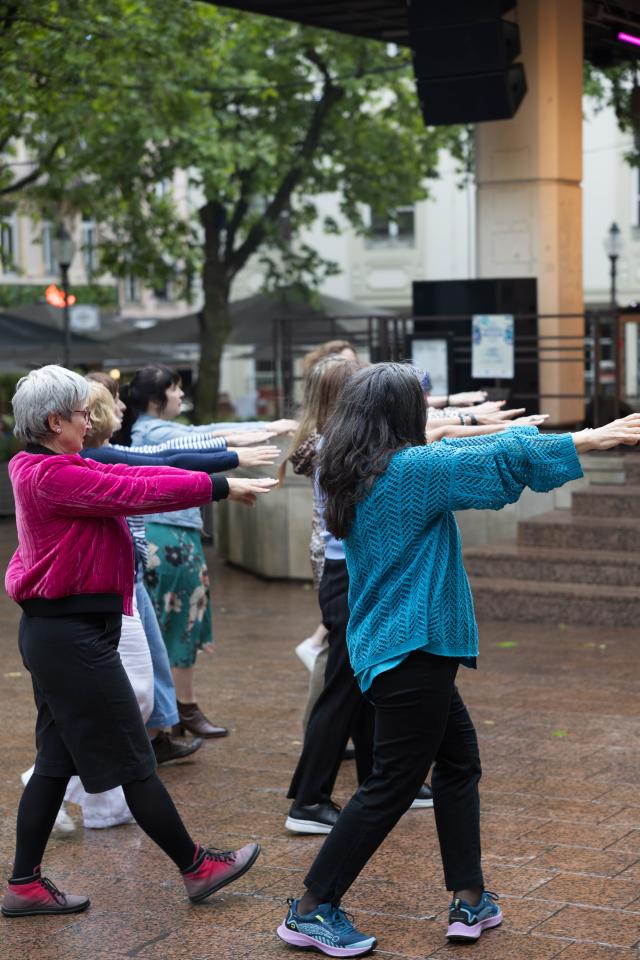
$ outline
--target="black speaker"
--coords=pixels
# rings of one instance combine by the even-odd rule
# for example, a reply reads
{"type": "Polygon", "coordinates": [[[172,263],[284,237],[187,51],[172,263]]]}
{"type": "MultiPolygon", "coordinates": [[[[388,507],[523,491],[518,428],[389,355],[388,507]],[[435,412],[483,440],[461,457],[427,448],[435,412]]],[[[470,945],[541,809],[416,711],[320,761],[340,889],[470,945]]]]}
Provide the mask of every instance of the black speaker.
{"type": "Polygon", "coordinates": [[[502,20],[489,20],[466,26],[437,27],[416,32],[413,59],[416,77],[422,79],[466,75],[507,69],[521,52],[519,28],[516,24],[502,20]]]}
{"type": "Polygon", "coordinates": [[[521,53],[519,26],[502,18],[502,14],[516,7],[516,0],[423,0],[413,0],[409,6],[409,36],[420,103],[425,123],[429,125],[444,125],[506,119],[515,114],[527,91],[524,66],[512,62],[521,53]]]}
{"type": "Polygon", "coordinates": [[[435,126],[456,123],[477,123],[489,120],[507,119],[514,116],[526,92],[526,79],[523,65],[517,64],[505,71],[431,80],[418,80],[417,87],[420,104],[425,124],[435,126]]]}
{"type": "Polygon", "coordinates": [[[459,25],[470,22],[476,22],[481,20],[498,19],[516,6],[517,0],[455,0],[455,2],[444,3],[439,0],[408,0],[409,29],[418,29],[434,26],[459,25]]]}

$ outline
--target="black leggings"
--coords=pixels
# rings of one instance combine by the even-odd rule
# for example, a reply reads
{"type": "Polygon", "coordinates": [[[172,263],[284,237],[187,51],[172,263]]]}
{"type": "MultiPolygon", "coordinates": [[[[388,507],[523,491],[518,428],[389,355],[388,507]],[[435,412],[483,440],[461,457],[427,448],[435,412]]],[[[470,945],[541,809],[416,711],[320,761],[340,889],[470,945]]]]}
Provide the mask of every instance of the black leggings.
{"type": "Polygon", "coordinates": [[[480,850],[480,817],[478,787],[481,771],[477,740],[473,724],[455,685],[457,660],[415,651],[398,666],[377,676],[367,694],[375,708],[373,770],[343,810],[336,824],[321,848],[305,880],[305,886],[322,902],[337,904],[402,815],[409,808],[431,765],[435,761],[432,782],[435,816],[447,888],[452,891],[483,885],[480,850]]]}
{"type": "Polygon", "coordinates": [[[358,782],[362,782],[371,773],[372,761],[374,711],[360,691],[350,663],[346,642],[346,633],[349,616],[348,595],[349,579],[346,561],[326,560],[319,592],[319,599],[323,622],[329,631],[328,639],[329,645],[324,687],[313,708],[306,729],[303,749],[289,788],[288,797],[301,805],[312,805],[330,800],[349,735],[355,745],[358,782]]]}
{"type": "MultiPolygon", "coordinates": [[[[196,848],[183,823],[168,792],[156,773],[145,779],[123,784],[123,791],[129,808],[141,828],[174,862],[180,870],[185,870],[193,863],[196,848]]],[[[47,843],[66,790],[68,778],[49,777],[34,773],[25,788],[18,809],[16,850],[13,874],[14,879],[32,876],[42,860],[47,843]]]]}

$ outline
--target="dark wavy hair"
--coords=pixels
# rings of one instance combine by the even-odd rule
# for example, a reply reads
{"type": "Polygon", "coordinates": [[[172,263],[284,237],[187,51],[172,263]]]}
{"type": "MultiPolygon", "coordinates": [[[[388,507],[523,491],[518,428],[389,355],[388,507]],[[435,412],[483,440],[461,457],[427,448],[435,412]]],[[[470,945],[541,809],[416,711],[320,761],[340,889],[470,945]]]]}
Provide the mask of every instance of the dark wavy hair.
{"type": "Polygon", "coordinates": [[[126,405],[120,430],[112,438],[113,443],[130,446],[132,429],[135,422],[140,414],[146,412],[150,401],[156,402],[161,412],[167,404],[166,389],[180,384],[181,380],[179,375],[169,367],[158,364],[146,366],[137,371],[129,383],[120,388],[120,398],[126,405]]]}
{"type": "Polygon", "coordinates": [[[425,444],[426,408],[419,380],[411,366],[396,363],[381,363],[357,371],[344,385],[333,412],[324,430],[324,439],[319,458],[319,484],[326,497],[325,522],[328,529],[338,538],[345,538],[351,529],[357,504],[368,493],[377,477],[384,473],[393,454],[403,448],[425,444]]]}

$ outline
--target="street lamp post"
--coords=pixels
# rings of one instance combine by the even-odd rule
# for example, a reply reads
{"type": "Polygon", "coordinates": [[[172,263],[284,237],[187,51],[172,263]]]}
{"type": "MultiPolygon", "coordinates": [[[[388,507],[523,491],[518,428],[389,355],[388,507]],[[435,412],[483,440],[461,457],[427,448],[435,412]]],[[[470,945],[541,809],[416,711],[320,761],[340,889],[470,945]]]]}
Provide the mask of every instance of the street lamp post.
{"type": "Polygon", "coordinates": [[[615,221],[610,227],[604,242],[605,250],[610,261],[610,307],[612,312],[611,331],[613,342],[614,380],[614,416],[618,417],[620,406],[621,362],[620,339],[620,321],[617,306],[617,264],[623,245],[620,229],[615,221]]]}
{"type": "Polygon", "coordinates": [[[64,225],[59,225],[52,239],[52,257],[59,265],[61,273],[61,282],[64,299],[64,366],[69,368],[71,342],[70,325],[68,279],[69,269],[75,253],[75,245],[71,236],[64,225]]]}

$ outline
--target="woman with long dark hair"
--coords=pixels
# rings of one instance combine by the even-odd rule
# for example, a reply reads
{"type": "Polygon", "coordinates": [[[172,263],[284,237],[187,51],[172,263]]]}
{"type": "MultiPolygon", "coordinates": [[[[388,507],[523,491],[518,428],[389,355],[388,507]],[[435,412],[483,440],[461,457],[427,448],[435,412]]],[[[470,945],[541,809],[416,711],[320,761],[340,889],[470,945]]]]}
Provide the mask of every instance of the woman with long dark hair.
{"type": "MultiPolygon", "coordinates": [[[[228,729],[209,720],[196,701],[194,685],[194,668],[199,650],[213,649],[209,576],[201,542],[202,514],[196,509],[157,513],[146,518],[147,538],[151,549],[145,576],[145,582],[153,601],[171,664],[178,704],[179,720],[173,731],[179,734],[189,733],[206,738],[227,736],[228,729]]],[[[120,390],[125,406],[121,431],[113,436],[115,442],[140,446],[155,445],[179,438],[211,437],[222,430],[253,433],[257,427],[268,427],[274,432],[287,432],[296,425],[293,421],[277,421],[268,425],[251,423],[232,424],[214,423],[198,426],[177,423],[175,419],[180,413],[184,394],[179,375],[171,368],[161,365],[150,365],[139,370],[130,382],[120,390]]]]}
{"type": "Polygon", "coordinates": [[[583,475],[577,453],[640,442],[640,413],[602,428],[558,435],[540,435],[535,427],[516,427],[497,434],[425,444],[425,405],[420,384],[412,369],[399,364],[380,364],[357,372],[345,385],[327,429],[320,457],[319,483],[326,497],[325,522],[335,537],[343,539],[350,579],[347,643],[353,672],[375,711],[373,770],[344,808],[305,878],[306,891],[291,907],[277,934],[290,944],[338,957],[363,955],[376,945],[376,938],[357,931],[340,907],[341,899],[410,804],[432,763],[435,814],[447,889],[453,893],[447,935],[450,940],[473,941],[503,920],[495,896],[485,890],[480,851],[479,781],[481,770],[475,729],[454,682],[459,665],[474,666],[479,642],[470,588],[462,562],[461,544],[453,510],[499,508],[518,499],[525,487],[545,492],[583,475]]]}

